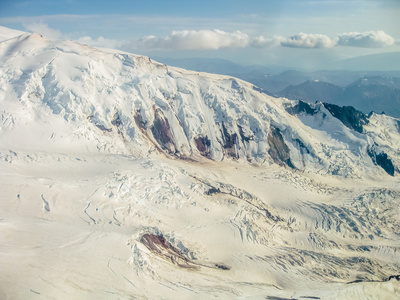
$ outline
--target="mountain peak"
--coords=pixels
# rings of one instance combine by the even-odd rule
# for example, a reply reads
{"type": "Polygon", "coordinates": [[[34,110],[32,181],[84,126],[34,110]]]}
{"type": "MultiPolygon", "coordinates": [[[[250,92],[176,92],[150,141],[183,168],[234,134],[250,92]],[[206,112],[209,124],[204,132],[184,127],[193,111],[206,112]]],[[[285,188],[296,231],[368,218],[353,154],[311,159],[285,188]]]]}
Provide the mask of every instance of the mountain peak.
{"type": "Polygon", "coordinates": [[[0,26],[0,42],[6,40],[17,37],[18,36],[23,35],[28,33],[26,32],[20,31],[12,29],[6,27],[0,26]]]}

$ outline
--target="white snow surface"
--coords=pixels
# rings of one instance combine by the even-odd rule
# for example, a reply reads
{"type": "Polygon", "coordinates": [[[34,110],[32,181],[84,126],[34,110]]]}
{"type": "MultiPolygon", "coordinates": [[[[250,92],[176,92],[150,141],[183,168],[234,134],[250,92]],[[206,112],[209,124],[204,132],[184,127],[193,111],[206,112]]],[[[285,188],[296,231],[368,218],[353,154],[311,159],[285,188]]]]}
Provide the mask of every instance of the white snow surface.
{"type": "Polygon", "coordinates": [[[97,49],[71,41],[50,41],[38,35],[19,32],[0,27],[0,250],[0,299],[13,299],[220,299],[395,299],[400,297],[400,283],[395,279],[387,280],[390,276],[400,274],[400,188],[398,171],[400,163],[400,121],[383,115],[372,114],[362,133],[349,129],[320,103],[312,106],[316,114],[289,114],[286,110],[299,102],[267,96],[250,84],[231,77],[193,72],[167,66],[145,57],[108,49],[97,49]],[[277,164],[271,154],[271,131],[279,130],[293,168],[282,162],[277,164]],[[366,154],[371,147],[388,155],[396,169],[393,177],[388,174],[366,154]],[[142,237],[146,236],[161,237],[178,252],[158,251],[147,246],[142,237]]]}

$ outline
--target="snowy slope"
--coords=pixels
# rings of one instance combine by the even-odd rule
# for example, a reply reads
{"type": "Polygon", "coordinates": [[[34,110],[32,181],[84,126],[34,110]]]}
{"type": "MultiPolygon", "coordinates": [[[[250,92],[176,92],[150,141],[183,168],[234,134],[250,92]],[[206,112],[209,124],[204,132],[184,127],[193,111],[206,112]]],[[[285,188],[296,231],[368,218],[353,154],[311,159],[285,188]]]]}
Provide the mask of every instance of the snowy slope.
{"type": "Polygon", "coordinates": [[[18,37],[18,36],[26,34],[26,32],[15,30],[7,28],[0,26],[0,41],[4,41],[13,38],[18,37]]]}
{"type": "Polygon", "coordinates": [[[148,58],[109,50],[99,50],[70,41],[53,42],[35,34],[27,34],[2,42],[1,47],[1,84],[3,145],[23,146],[28,135],[36,140],[29,142],[30,147],[65,147],[66,138],[70,147],[79,150],[86,148],[111,153],[125,153],[141,156],[156,149],[176,157],[197,159],[202,156],[215,160],[236,159],[262,164],[274,162],[288,165],[296,169],[338,174],[345,176],[360,176],[364,173],[382,174],[381,170],[367,154],[369,147],[384,145],[396,170],[399,165],[395,155],[399,150],[399,144],[391,142],[399,140],[398,121],[384,116],[374,116],[375,121],[368,124],[370,129],[361,134],[348,128],[321,106],[317,108],[318,112],[310,117],[298,118],[289,114],[286,109],[296,103],[265,95],[249,84],[230,77],[195,73],[166,66],[152,61],[148,58]],[[378,123],[390,123],[388,134],[383,137],[368,133],[379,130],[378,123]],[[41,138],[34,132],[30,133],[39,121],[41,138]],[[64,127],[69,132],[67,137],[59,133],[64,127]],[[44,124],[58,124],[47,127],[45,131],[41,130],[44,124]]]}
{"type": "Polygon", "coordinates": [[[146,57],[105,49],[96,49],[71,41],[54,42],[35,34],[19,34],[0,27],[0,35],[10,37],[0,43],[0,177],[1,186],[0,205],[0,299],[23,299],[41,296],[50,299],[132,299],[204,299],[217,297],[224,299],[304,299],[364,299],[370,297],[390,299],[400,296],[400,283],[390,277],[400,273],[399,236],[399,157],[400,141],[399,121],[383,115],[362,116],[350,109],[272,98],[250,84],[231,77],[192,72],[159,64],[146,57]]]}

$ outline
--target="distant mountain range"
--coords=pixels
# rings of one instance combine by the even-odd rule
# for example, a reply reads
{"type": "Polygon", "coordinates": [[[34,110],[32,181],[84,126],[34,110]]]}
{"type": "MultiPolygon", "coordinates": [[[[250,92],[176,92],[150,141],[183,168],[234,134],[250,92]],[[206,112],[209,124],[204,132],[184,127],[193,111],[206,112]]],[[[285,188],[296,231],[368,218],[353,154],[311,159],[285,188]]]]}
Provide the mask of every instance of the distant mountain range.
{"type": "Polygon", "coordinates": [[[339,105],[353,106],[365,113],[369,113],[372,111],[379,113],[383,113],[400,119],[400,78],[395,77],[377,76],[370,76],[357,79],[356,81],[345,87],[340,87],[330,83],[318,81],[307,81],[295,86],[290,86],[277,93],[278,96],[285,97],[291,99],[298,99],[310,102],[314,102],[319,101],[333,103],[339,105]]]}
{"type": "Polygon", "coordinates": [[[391,53],[386,53],[367,55],[343,60],[336,63],[332,67],[332,69],[338,69],[359,70],[363,71],[364,70],[369,71],[373,70],[388,71],[396,71],[400,70],[400,52],[393,52],[391,53]]]}

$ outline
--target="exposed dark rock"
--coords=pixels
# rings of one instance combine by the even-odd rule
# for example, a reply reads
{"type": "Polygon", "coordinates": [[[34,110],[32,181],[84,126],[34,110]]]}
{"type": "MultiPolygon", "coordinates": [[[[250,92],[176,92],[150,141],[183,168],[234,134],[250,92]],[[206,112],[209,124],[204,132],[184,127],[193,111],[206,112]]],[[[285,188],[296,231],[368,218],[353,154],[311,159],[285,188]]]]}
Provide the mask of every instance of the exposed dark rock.
{"type": "Polygon", "coordinates": [[[134,118],[136,124],[140,129],[145,130],[147,125],[147,122],[143,121],[143,119],[141,115],[141,112],[142,111],[138,110],[135,115],[134,118]]]}
{"type": "Polygon", "coordinates": [[[347,283],[347,284],[351,284],[365,282],[371,282],[369,283],[376,282],[385,282],[389,281],[393,279],[400,281],[400,275],[392,275],[387,278],[382,280],[366,280],[360,279],[353,281],[347,283]]]}
{"type": "Polygon", "coordinates": [[[295,139],[294,142],[298,144],[301,154],[311,154],[310,150],[307,147],[301,140],[297,139],[295,139]]]}
{"type": "Polygon", "coordinates": [[[222,128],[221,134],[222,132],[223,144],[223,148],[224,148],[227,155],[235,158],[239,158],[237,156],[236,149],[237,135],[236,133],[230,134],[229,133],[223,121],[221,126],[222,128]]]}
{"type": "Polygon", "coordinates": [[[294,115],[296,115],[304,112],[305,113],[311,115],[313,115],[317,113],[317,109],[312,108],[309,104],[303,101],[299,100],[298,99],[298,104],[295,104],[297,105],[291,107],[287,107],[286,110],[289,114],[294,115]]]}
{"type": "Polygon", "coordinates": [[[117,112],[114,116],[114,118],[111,122],[112,125],[119,127],[122,125],[122,122],[118,113],[117,112]]]}
{"type": "Polygon", "coordinates": [[[98,128],[104,132],[110,132],[113,130],[110,128],[108,128],[96,121],[93,116],[89,116],[88,119],[91,123],[92,123],[98,128]]]}
{"type": "Polygon", "coordinates": [[[370,123],[366,115],[360,111],[356,110],[354,107],[348,106],[343,106],[343,107],[336,105],[327,103],[323,103],[325,108],[336,118],[340,120],[345,126],[358,132],[361,133],[363,132],[363,125],[370,123]]]}
{"type": "Polygon", "coordinates": [[[222,122],[223,135],[224,143],[223,147],[226,149],[234,147],[236,143],[237,135],[236,133],[230,134],[228,132],[225,126],[224,122],[222,122]]]}
{"type": "Polygon", "coordinates": [[[198,149],[202,156],[204,156],[209,158],[210,156],[210,150],[211,142],[208,138],[207,136],[201,136],[194,139],[196,144],[197,149],[198,149]]]}
{"type": "Polygon", "coordinates": [[[157,108],[155,110],[155,117],[153,125],[151,127],[151,131],[155,139],[161,147],[163,149],[168,151],[173,154],[175,154],[176,150],[176,149],[173,136],[168,120],[164,115],[161,109],[157,108]]]}
{"type": "Polygon", "coordinates": [[[306,166],[304,158],[305,155],[310,155],[315,158],[316,158],[316,154],[315,156],[314,152],[310,151],[306,145],[299,139],[295,139],[294,138],[293,143],[296,147],[296,143],[297,145],[297,146],[303,159],[303,161],[302,162],[304,167],[306,166]]]}
{"type": "Polygon", "coordinates": [[[198,270],[202,267],[212,268],[216,269],[225,270],[230,270],[230,267],[222,263],[218,263],[202,262],[195,259],[190,259],[187,255],[190,251],[179,241],[178,247],[185,249],[186,254],[174,246],[162,235],[146,233],[141,237],[140,242],[146,246],[150,251],[156,255],[161,257],[166,260],[182,268],[198,270]]]}
{"type": "Polygon", "coordinates": [[[123,124],[121,119],[118,113],[115,113],[113,120],[111,122],[112,125],[116,127],[117,127],[118,135],[119,133],[122,137],[124,141],[126,141],[122,130],[123,128],[123,124]]]}
{"type": "Polygon", "coordinates": [[[393,164],[391,160],[386,153],[380,153],[376,155],[376,163],[384,169],[389,175],[394,176],[394,168],[393,164]]]}
{"type": "Polygon", "coordinates": [[[143,244],[153,253],[183,268],[189,268],[198,269],[198,266],[192,263],[188,258],[184,256],[182,252],[165,239],[165,237],[161,235],[149,234],[144,234],[141,238],[140,242],[143,244]]]}
{"type": "Polygon", "coordinates": [[[164,236],[152,234],[144,234],[141,239],[141,242],[147,247],[151,250],[160,254],[162,249],[170,249],[174,252],[179,253],[179,250],[175,248],[167,241],[166,240],[164,236]]]}
{"type": "Polygon", "coordinates": [[[373,147],[370,148],[366,151],[373,161],[375,165],[378,165],[384,169],[389,175],[394,176],[395,168],[391,160],[386,153],[383,152],[377,153],[373,147]]]}
{"type": "Polygon", "coordinates": [[[219,269],[226,270],[230,270],[230,267],[220,263],[215,264],[215,267],[219,269]]]}
{"type": "Polygon", "coordinates": [[[238,80],[232,79],[231,84],[231,88],[234,89],[239,90],[237,91],[242,91],[242,89],[240,85],[237,81],[238,80]]]}
{"type": "Polygon", "coordinates": [[[285,143],[283,139],[282,135],[279,129],[271,125],[270,131],[267,138],[270,146],[270,148],[268,151],[269,155],[271,156],[275,163],[279,164],[280,165],[286,165],[294,169],[295,169],[295,167],[291,161],[290,156],[290,152],[288,147],[285,143]]]}
{"type": "Polygon", "coordinates": [[[208,195],[210,195],[222,192],[220,190],[220,189],[213,187],[212,187],[205,193],[208,195]]]}
{"type": "Polygon", "coordinates": [[[273,300],[299,300],[296,298],[285,298],[274,296],[266,296],[266,299],[273,300]]]}
{"type": "Polygon", "coordinates": [[[110,128],[108,128],[101,124],[95,124],[96,126],[97,127],[101,130],[105,132],[110,132],[113,130],[110,128]]]}
{"type": "Polygon", "coordinates": [[[249,137],[245,135],[242,127],[243,126],[237,125],[239,130],[240,138],[241,136],[242,141],[244,141],[248,142],[254,140],[254,136],[251,136],[249,137]]]}

